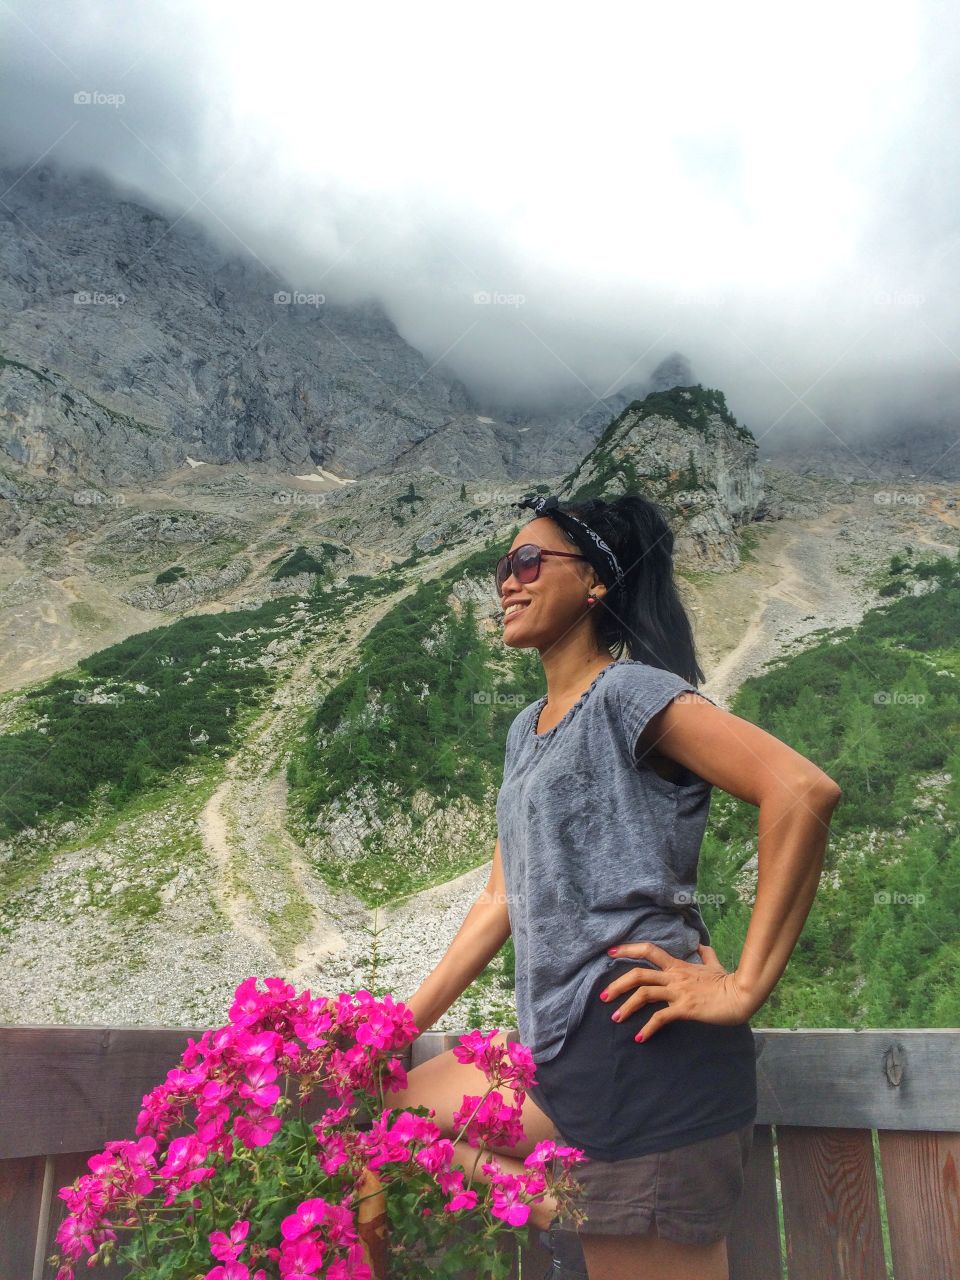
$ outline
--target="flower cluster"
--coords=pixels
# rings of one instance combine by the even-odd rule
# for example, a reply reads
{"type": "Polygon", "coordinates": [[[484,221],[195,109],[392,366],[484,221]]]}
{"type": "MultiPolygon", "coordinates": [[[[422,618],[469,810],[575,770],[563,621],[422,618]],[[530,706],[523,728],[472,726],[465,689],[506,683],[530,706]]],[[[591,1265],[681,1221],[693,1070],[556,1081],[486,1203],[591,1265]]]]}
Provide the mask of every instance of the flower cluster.
{"type": "MultiPolygon", "coordinates": [[[[569,1168],[584,1156],[574,1148],[541,1142],[526,1159],[527,1174],[508,1175],[494,1158],[481,1165],[490,1180],[482,1198],[454,1162],[455,1145],[428,1116],[385,1106],[385,1093],[405,1089],[408,1079],[399,1055],[418,1033],[410,1010],[387,995],[379,1000],[365,990],[317,999],[276,978],[266,978],[264,991],[252,977],[238,986],[226,1025],[189,1041],[179,1064],[144,1099],[136,1124],[137,1141],[113,1141],[88,1161],[89,1172],[58,1192],[70,1211],[58,1230],[57,1280],[74,1280],[74,1267],[86,1253],[92,1266],[122,1247],[124,1260],[151,1263],[153,1250],[199,1268],[207,1280],[370,1280],[373,1274],[360,1225],[361,1181],[375,1173],[387,1189],[396,1181],[414,1186],[420,1221],[436,1221],[479,1206],[508,1227],[524,1225],[532,1202],[548,1191],[547,1164],[556,1158],[564,1170],[554,1189],[566,1187],[569,1168]],[[332,1102],[312,1125],[302,1118],[302,1104],[317,1094],[332,1102]],[[369,1126],[358,1127],[358,1108],[371,1111],[369,1126]]],[[[460,1063],[473,1063],[487,1079],[487,1092],[467,1097],[452,1119],[461,1136],[473,1147],[511,1147],[524,1138],[519,1113],[535,1069],[529,1050],[521,1044],[493,1045],[494,1034],[472,1031],[453,1050],[460,1063]],[[513,1090],[512,1105],[501,1090],[513,1090]]]]}

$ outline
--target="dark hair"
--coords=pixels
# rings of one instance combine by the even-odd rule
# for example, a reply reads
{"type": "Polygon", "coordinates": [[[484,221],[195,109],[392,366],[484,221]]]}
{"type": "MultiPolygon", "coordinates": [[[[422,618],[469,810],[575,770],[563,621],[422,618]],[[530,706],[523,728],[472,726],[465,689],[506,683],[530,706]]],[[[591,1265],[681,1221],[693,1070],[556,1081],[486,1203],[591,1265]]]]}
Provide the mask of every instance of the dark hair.
{"type": "MultiPolygon", "coordinates": [[[[560,509],[581,519],[611,546],[625,574],[620,584],[612,585],[592,612],[597,641],[617,659],[626,651],[629,657],[672,672],[694,685],[706,679],[697,659],[692,628],[676,587],[673,560],[674,535],[661,508],[654,502],[630,492],[608,501],[597,498],[560,504],[560,509]]],[[[571,545],[578,546],[573,536],[557,523],[558,529],[571,545]]]]}

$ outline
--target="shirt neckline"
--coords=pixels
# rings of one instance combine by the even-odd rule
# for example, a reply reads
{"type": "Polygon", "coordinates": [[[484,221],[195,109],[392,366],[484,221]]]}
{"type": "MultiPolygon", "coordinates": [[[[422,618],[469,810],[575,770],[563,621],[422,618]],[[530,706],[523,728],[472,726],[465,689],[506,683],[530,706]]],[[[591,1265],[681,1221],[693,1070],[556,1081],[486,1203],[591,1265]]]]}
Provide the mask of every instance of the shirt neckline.
{"type": "Polygon", "coordinates": [[[583,704],[601,679],[612,667],[620,665],[620,659],[615,659],[599,672],[588,687],[554,726],[542,733],[536,732],[540,714],[547,701],[549,695],[545,694],[534,707],[531,723],[531,735],[535,743],[544,742],[551,738],[575,713],[583,704]]]}

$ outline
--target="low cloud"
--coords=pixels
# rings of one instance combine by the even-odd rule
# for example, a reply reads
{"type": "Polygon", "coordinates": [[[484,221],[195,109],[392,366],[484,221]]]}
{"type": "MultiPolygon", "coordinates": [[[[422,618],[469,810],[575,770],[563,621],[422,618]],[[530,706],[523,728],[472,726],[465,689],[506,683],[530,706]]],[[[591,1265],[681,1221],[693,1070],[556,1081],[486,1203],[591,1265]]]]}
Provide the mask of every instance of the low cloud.
{"type": "Polygon", "coordinates": [[[631,4],[607,4],[565,23],[554,7],[489,5],[473,14],[434,4],[394,7],[275,6],[271,11],[219,4],[13,1],[0,10],[5,64],[0,82],[0,149],[15,174],[41,162],[102,174],[169,217],[196,220],[229,251],[257,256],[281,287],[321,293],[334,302],[378,296],[406,339],[462,379],[490,408],[538,408],[573,394],[602,395],[644,380],[666,354],[681,349],[701,382],[724,389],[735,413],[767,444],[815,430],[857,434],[899,425],[954,422],[960,386],[957,63],[959,14],[931,1],[887,7],[814,3],[797,12],[750,2],[732,9],[688,2],[655,14],[631,4]]]}

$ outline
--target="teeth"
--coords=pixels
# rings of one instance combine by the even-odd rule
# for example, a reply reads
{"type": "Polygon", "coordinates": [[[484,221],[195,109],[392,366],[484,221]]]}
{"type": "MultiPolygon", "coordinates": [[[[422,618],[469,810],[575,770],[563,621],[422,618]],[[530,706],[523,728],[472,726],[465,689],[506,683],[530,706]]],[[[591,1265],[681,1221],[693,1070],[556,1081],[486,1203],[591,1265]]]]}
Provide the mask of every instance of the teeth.
{"type": "Polygon", "coordinates": [[[513,603],[505,610],[504,617],[510,616],[513,612],[527,606],[521,603],[513,603]]]}

